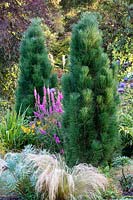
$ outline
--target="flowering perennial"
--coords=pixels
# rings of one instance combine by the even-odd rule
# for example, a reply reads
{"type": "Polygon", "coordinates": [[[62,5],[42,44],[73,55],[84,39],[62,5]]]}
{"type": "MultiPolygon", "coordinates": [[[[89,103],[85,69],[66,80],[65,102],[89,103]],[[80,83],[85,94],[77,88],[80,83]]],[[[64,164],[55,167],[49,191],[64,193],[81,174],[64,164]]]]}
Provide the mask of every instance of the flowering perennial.
{"type": "Polygon", "coordinates": [[[45,135],[51,140],[50,144],[53,145],[53,143],[59,146],[60,143],[59,152],[63,153],[64,151],[65,150],[60,150],[61,144],[61,137],[60,139],[61,133],[61,119],[63,111],[62,104],[61,102],[63,98],[63,96],[61,92],[56,90],[55,88],[46,88],[44,85],[43,92],[43,99],[40,99],[40,95],[37,93],[36,89],[34,89],[35,105],[36,112],[35,110],[34,115],[35,117],[34,122],[36,125],[36,130],[43,135],[45,135]]]}
{"type": "Polygon", "coordinates": [[[34,115],[34,119],[29,123],[28,127],[21,127],[21,128],[23,132],[28,134],[33,132],[35,137],[40,138],[39,141],[41,141],[41,146],[43,142],[43,146],[53,152],[54,151],[59,152],[63,155],[64,151],[62,147],[62,142],[61,135],[62,137],[61,130],[61,123],[63,110],[61,100],[62,102],[63,97],[62,93],[54,88],[48,88],[44,87],[43,90],[43,98],[41,99],[36,89],[34,89],[35,107],[34,115]]]}
{"type": "Polygon", "coordinates": [[[40,102],[40,98],[39,93],[38,95],[36,89],[34,89],[35,105],[35,106],[37,109],[36,113],[35,111],[34,113],[35,117],[39,118],[40,119],[41,119],[48,116],[48,117],[53,114],[58,113],[63,113],[63,111],[61,101],[63,98],[62,92],[58,91],[57,98],[55,98],[56,90],[54,88],[50,89],[45,87],[43,89],[44,94],[42,103],[40,102]]]}

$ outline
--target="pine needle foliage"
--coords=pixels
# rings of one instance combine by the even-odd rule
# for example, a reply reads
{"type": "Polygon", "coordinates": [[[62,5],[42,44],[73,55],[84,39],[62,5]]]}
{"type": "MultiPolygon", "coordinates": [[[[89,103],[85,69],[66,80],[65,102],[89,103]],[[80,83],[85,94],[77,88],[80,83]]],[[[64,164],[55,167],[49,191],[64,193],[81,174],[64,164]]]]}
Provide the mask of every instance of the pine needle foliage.
{"type": "Polygon", "coordinates": [[[27,115],[31,115],[33,114],[34,102],[34,88],[36,88],[42,98],[43,92],[43,86],[46,85],[44,86],[54,87],[56,84],[56,76],[55,74],[51,75],[51,73],[52,67],[48,58],[48,56],[46,46],[45,42],[46,43],[43,30],[41,25],[41,21],[38,17],[37,19],[33,19],[31,24],[23,36],[20,49],[20,63],[19,65],[20,71],[16,93],[16,108],[17,114],[19,111],[21,106],[21,110],[22,114],[28,107],[27,115]]]}
{"type": "Polygon", "coordinates": [[[109,61],[107,56],[104,52],[102,46],[102,37],[101,32],[98,27],[98,23],[96,15],[89,13],[85,13],[82,17],[80,21],[74,26],[72,33],[71,45],[70,54],[70,73],[64,76],[62,82],[63,86],[64,100],[64,117],[65,145],[66,159],[69,165],[74,165],[77,161],[77,163],[82,162],[92,163],[95,165],[106,162],[110,161],[113,155],[114,151],[118,144],[118,140],[117,119],[116,115],[118,98],[117,99],[116,87],[115,68],[112,70],[109,66],[109,61]]]}

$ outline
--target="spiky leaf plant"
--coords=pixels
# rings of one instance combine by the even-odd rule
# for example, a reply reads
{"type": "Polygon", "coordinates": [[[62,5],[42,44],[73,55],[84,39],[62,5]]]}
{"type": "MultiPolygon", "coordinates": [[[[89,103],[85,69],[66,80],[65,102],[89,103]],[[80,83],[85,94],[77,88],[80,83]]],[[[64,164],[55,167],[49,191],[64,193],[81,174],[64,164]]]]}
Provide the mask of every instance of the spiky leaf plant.
{"type": "Polygon", "coordinates": [[[62,82],[63,86],[64,100],[64,118],[65,144],[66,155],[67,163],[72,167],[76,162],[78,163],[83,162],[92,163],[96,165],[110,161],[113,155],[114,151],[118,145],[119,140],[117,126],[117,118],[116,114],[117,108],[117,104],[116,83],[114,70],[111,69],[109,65],[109,60],[102,47],[102,41],[101,32],[98,28],[98,23],[96,15],[89,13],[85,13],[82,17],[80,21],[74,27],[72,33],[70,56],[70,73],[64,76],[62,82]]]}
{"type": "Polygon", "coordinates": [[[45,44],[45,39],[43,30],[41,24],[41,20],[37,18],[37,19],[32,20],[32,23],[24,34],[23,37],[21,44],[20,51],[20,63],[19,65],[20,71],[16,93],[16,110],[18,114],[20,107],[20,105],[22,114],[24,110],[28,108],[27,115],[32,115],[35,101],[34,103],[34,97],[33,92],[35,87],[39,93],[42,98],[43,92],[43,86],[46,85],[44,86],[54,87],[56,84],[56,75],[51,75],[51,73],[52,67],[48,58],[47,50],[45,44]]]}
{"type": "Polygon", "coordinates": [[[6,152],[13,149],[15,150],[19,150],[23,148],[24,147],[25,139],[25,135],[22,133],[21,128],[22,125],[26,125],[27,124],[27,120],[25,119],[26,111],[22,114],[20,116],[20,113],[17,114],[15,110],[16,109],[11,109],[13,110],[7,110],[6,114],[1,118],[0,125],[0,144],[1,150],[0,148],[0,153],[2,153],[2,148],[6,152]]]}

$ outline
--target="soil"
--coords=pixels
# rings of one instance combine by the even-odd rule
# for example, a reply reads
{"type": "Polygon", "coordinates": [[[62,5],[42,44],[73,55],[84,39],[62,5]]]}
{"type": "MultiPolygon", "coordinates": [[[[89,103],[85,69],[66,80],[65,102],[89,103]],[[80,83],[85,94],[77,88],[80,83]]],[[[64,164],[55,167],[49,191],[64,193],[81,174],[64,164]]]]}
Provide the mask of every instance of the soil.
{"type": "Polygon", "coordinates": [[[9,197],[5,196],[0,196],[0,200],[20,200],[18,197],[14,196],[9,196],[11,197],[7,196],[9,197]]]}

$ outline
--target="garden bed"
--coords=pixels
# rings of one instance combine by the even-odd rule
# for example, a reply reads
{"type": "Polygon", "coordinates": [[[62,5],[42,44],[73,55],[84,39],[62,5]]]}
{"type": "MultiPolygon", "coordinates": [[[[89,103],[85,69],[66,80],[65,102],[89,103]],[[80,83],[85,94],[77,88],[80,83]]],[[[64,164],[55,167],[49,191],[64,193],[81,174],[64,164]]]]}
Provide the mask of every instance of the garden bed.
{"type": "Polygon", "coordinates": [[[14,196],[0,196],[0,200],[20,200],[18,197],[14,196]]]}

